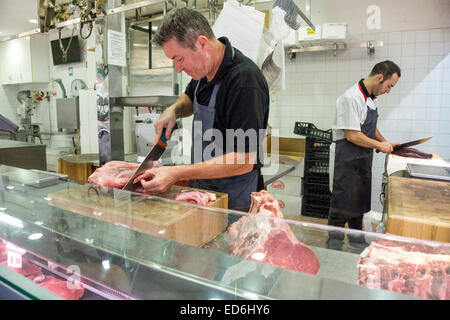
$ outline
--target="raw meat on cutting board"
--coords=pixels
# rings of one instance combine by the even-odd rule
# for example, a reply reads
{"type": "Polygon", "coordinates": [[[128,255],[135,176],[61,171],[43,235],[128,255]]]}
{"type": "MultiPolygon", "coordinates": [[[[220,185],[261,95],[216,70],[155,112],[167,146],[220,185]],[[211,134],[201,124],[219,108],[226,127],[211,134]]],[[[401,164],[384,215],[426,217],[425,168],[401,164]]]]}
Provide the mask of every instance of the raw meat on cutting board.
{"type": "Polygon", "coordinates": [[[181,192],[176,195],[175,200],[187,202],[205,206],[209,201],[215,201],[217,196],[213,193],[194,190],[182,190],[181,192]]]}
{"type": "Polygon", "coordinates": [[[288,224],[282,220],[283,216],[278,201],[274,198],[266,191],[252,192],[252,203],[249,212],[251,215],[242,217],[228,228],[228,232],[231,242],[230,250],[231,255],[273,265],[279,267],[312,274],[317,274],[319,270],[319,262],[315,253],[307,246],[297,239],[291,230],[288,224]]]}
{"type": "Polygon", "coordinates": [[[90,183],[108,187],[113,188],[122,188],[128,181],[132,176],[136,170],[140,165],[136,163],[130,163],[123,161],[111,161],[96,169],[94,173],[89,176],[88,181],[90,183]]]}
{"type": "MultiPolygon", "coordinates": [[[[88,178],[88,182],[94,184],[112,188],[122,188],[133,175],[139,166],[139,164],[130,163],[123,161],[110,161],[98,169],[88,178]]],[[[210,201],[215,201],[217,196],[213,193],[205,192],[194,190],[182,190],[182,192],[176,195],[175,200],[193,203],[200,205],[205,205],[210,201]]],[[[135,192],[147,194],[141,185],[136,188],[135,192]]],[[[159,161],[154,161],[154,167],[162,166],[159,161]]],[[[137,183],[143,177],[141,176],[135,179],[137,183]]]]}
{"type": "Polygon", "coordinates": [[[371,288],[382,289],[415,296],[427,299],[431,299],[450,300],[450,246],[431,246],[419,244],[413,244],[397,241],[379,239],[374,242],[362,252],[358,259],[358,271],[359,273],[358,284],[371,288]]]}

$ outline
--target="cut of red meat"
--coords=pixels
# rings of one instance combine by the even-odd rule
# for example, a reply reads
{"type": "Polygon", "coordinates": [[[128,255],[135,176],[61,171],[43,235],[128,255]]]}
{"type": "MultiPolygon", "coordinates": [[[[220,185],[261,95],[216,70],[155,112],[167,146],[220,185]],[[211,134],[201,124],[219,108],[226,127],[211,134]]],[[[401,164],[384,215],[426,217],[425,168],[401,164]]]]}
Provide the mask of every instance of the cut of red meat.
{"type": "Polygon", "coordinates": [[[31,264],[23,259],[22,264],[22,268],[15,268],[8,266],[7,260],[1,263],[6,266],[10,269],[24,276],[29,278],[33,278],[42,274],[41,270],[38,266],[31,264]]]}
{"type": "Polygon", "coordinates": [[[231,255],[273,265],[279,267],[313,274],[317,274],[319,270],[319,262],[317,257],[313,251],[307,246],[298,240],[292,232],[289,226],[283,219],[278,201],[271,196],[267,191],[252,192],[252,201],[249,213],[256,214],[243,217],[228,227],[228,232],[231,242],[230,249],[231,255]]]}
{"type": "Polygon", "coordinates": [[[45,280],[39,283],[41,286],[67,300],[79,300],[83,296],[84,292],[84,287],[79,283],[79,288],[75,288],[69,289],[68,286],[69,283],[66,281],[57,279],[51,276],[45,276],[45,280]]]}
{"type": "Polygon", "coordinates": [[[7,256],[6,245],[2,242],[4,241],[0,240],[0,263],[2,263],[7,260],[7,256]]]}
{"type": "Polygon", "coordinates": [[[450,300],[450,245],[429,246],[422,244],[414,244],[397,241],[379,239],[374,242],[362,252],[358,259],[358,271],[359,273],[358,284],[372,288],[383,289],[428,299],[450,300]]]}
{"type": "Polygon", "coordinates": [[[215,201],[217,196],[213,193],[194,190],[182,190],[181,192],[176,195],[175,200],[193,203],[204,206],[210,201],[215,201]]]}
{"type": "Polygon", "coordinates": [[[434,156],[431,154],[422,152],[416,149],[408,147],[395,151],[391,153],[398,156],[413,158],[426,159],[430,159],[434,156]]]}

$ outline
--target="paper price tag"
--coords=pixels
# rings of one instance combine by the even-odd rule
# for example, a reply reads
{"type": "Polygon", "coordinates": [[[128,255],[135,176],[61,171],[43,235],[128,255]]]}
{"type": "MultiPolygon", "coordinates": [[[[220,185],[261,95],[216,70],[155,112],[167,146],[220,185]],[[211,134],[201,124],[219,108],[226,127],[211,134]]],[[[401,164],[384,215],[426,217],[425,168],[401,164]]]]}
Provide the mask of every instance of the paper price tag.
{"type": "Polygon", "coordinates": [[[8,266],[14,268],[22,268],[22,255],[19,253],[18,253],[8,250],[8,266]]]}
{"type": "Polygon", "coordinates": [[[23,249],[16,246],[9,242],[7,242],[6,246],[8,258],[7,263],[9,267],[16,268],[22,268],[22,255],[26,253],[26,250],[23,249]]]}
{"type": "Polygon", "coordinates": [[[309,28],[307,28],[306,32],[307,30],[307,35],[315,35],[316,33],[313,29],[309,28]]]}

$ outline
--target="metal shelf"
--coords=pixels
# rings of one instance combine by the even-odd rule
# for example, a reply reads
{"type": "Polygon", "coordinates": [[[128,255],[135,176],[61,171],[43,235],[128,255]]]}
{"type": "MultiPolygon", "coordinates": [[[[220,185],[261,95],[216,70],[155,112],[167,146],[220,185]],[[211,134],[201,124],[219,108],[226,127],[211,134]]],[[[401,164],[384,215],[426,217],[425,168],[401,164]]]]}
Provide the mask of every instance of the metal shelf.
{"type": "Polygon", "coordinates": [[[332,55],[336,56],[337,50],[345,50],[351,48],[367,48],[367,55],[371,55],[375,53],[375,47],[383,47],[383,41],[368,41],[366,42],[356,43],[352,44],[342,43],[335,43],[319,45],[314,46],[296,47],[292,47],[288,49],[289,58],[291,59],[295,58],[296,53],[308,52],[323,51],[334,51],[332,55]]]}

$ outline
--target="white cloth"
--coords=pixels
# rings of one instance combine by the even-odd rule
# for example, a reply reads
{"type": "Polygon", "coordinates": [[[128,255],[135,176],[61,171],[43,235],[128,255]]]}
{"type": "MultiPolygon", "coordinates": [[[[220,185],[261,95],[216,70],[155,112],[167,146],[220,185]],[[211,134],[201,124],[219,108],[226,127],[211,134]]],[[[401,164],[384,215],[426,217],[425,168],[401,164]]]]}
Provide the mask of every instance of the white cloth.
{"type": "Polygon", "coordinates": [[[361,125],[364,123],[367,116],[367,106],[373,110],[377,108],[377,100],[368,97],[366,102],[364,96],[359,87],[358,82],[353,86],[344,92],[345,93],[338,98],[336,102],[335,118],[332,126],[334,142],[335,141],[345,138],[344,129],[361,131],[361,125]]]}
{"type": "Polygon", "coordinates": [[[234,0],[230,0],[224,2],[222,10],[214,24],[212,29],[216,37],[226,36],[229,40],[231,44],[254,62],[258,64],[258,56],[264,27],[265,15],[264,13],[257,10],[254,7],[242,5],[234,0]]]}
{"type": "Polygon", "coordinates": [[[450,163],[440,159],[421,159],[405,157],[398,156],[391,154],[387,155],[388,159],[386,169],[388,176],[397,171],[406,170],[407,163],[411,163],[424,165],[439,166],[450,167],[450,163]]]}
{"type": "Polygon", "coordinates": [[[267,81],[270,91],[285,90],[285,55],[283,42],[290,35],[291,30],[284,21],[285,12],[280,7],[276,7],[271,10],[271,16],[269,28],[268,30],[264,29],[258,62],[258,66],[260,66],[261,70],[267,81]]]}

